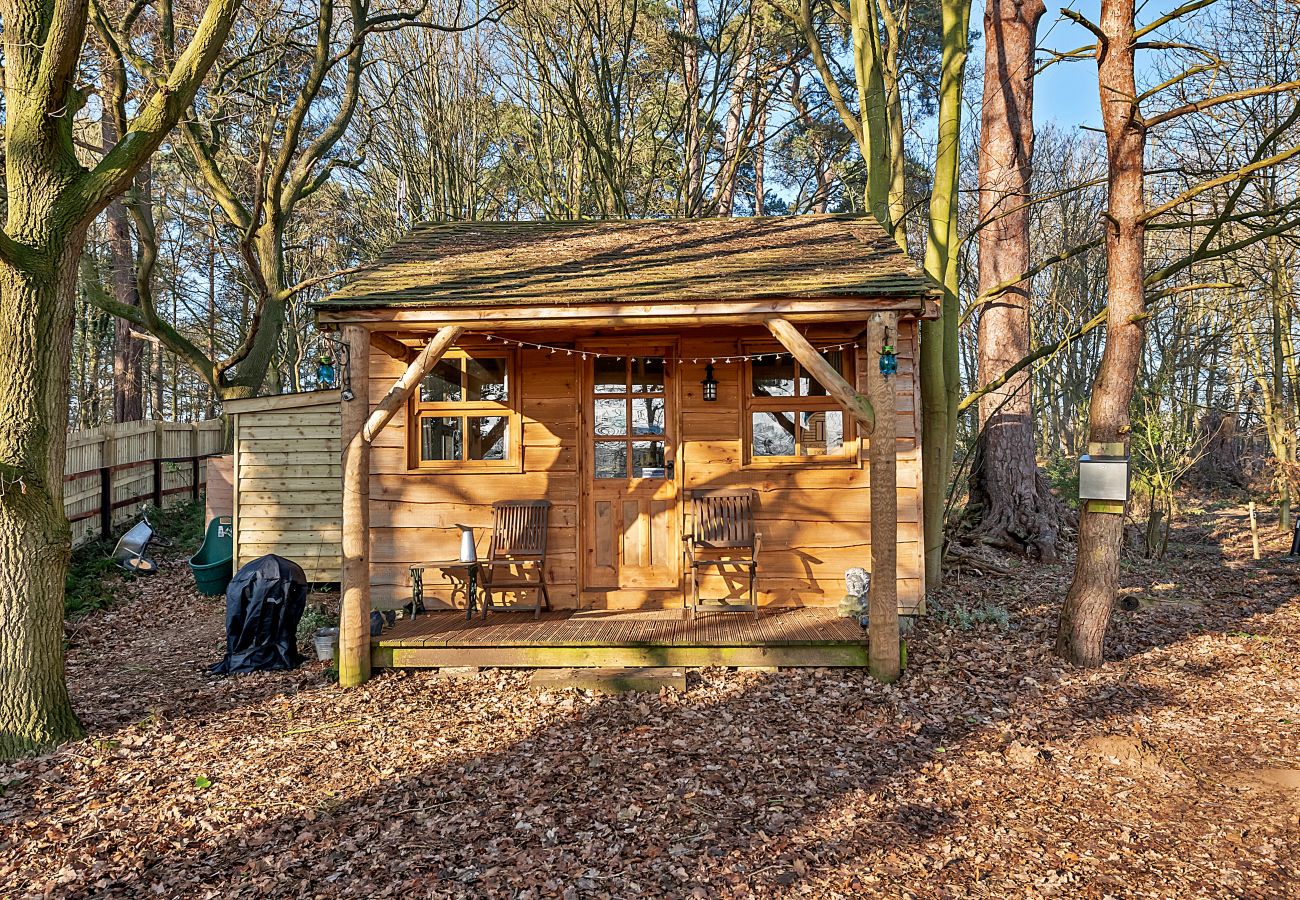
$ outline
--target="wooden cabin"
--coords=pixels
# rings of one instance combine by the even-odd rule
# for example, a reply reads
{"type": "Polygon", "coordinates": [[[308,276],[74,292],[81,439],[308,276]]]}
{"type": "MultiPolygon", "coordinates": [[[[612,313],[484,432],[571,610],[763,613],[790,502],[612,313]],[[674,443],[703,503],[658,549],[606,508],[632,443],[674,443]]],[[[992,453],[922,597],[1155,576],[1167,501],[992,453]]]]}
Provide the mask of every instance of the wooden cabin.
{"type": "MultiPolygon", "coordinates": [[[[896,479],[889,530],[896,534],[897,602],[901,612],[916,612],[924,602],[919,395],[915,366],[919,319],[934,312],[935,296],[921,273],[872,219],[829,215],[746,219],[431,224],[418,227],[343,290],[315,306],[320,327],[339,331],[348,356],[339,363],[342,400],[344,682],[366,677],[371,657],[384,664],[485,664],[505,656],[432,654],[456,641],[422,632],[375,643],[358,635],[372,608],[408,602],[412,589],[411,566],[458,556],[461,525],[477,526],[480,553],[485,552],[496,499],[550,500],[546,569],[550,601],[560,617],[637,610],[627,621],[679,620],[688,584],[681,550],[693,491],[752,489],[761,544],[755,593],[763,609],[798,611],[809,630],[844,635],[834,610],[844,597],[847,568],[872,568],[869,415],[886,421],[896,479]],[[896,348],[897,374],[880,375],[883,345],[896,348]],[[883,379],[886,402],[866,403],[870,379],[883,379]]],[[[434,572],[424,582],[425,603],[449,608],[462,602],[434,572]]],[[[726,573],[704,579],[700,594],[725,600],[745,587],[726,573]]],[[[532,617],[493,612],[487,623],[520,632],[532,617]]],[[[632,655],[565,656],[562,664],[618,664],[632,655]]],[[[464,616],[447,613],[426,618],[450,628],[464,616]]],[[[738,629],[744,616],[732,613],[725,627],[738,629]]],[[[750,638],[760,647],[762,619],[750,638]]]]}

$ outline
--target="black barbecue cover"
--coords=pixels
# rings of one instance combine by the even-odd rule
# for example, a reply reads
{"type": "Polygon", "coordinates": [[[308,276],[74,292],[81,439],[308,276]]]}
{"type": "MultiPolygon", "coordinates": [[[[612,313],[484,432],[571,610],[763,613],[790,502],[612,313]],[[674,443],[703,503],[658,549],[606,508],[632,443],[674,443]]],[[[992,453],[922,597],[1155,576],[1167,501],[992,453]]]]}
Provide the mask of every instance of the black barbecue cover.
{"type": "Polygon", "coordinates": [[[226,594],[227,652],[223,660],[210,669],[215,674],[294,669],[304,660],[297,650],[296,630],[306,605],[308,585],[303,569],[292,561],[276,555],[266,555],[252,561],[242,567],[229,584],[226,594]]]}

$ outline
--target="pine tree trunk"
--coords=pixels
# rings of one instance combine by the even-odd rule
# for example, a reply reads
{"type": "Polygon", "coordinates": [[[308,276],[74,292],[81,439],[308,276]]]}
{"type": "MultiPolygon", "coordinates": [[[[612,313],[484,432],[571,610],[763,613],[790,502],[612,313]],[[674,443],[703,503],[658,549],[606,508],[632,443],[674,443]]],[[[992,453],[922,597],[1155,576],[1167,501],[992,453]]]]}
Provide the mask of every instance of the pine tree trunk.
{"type": "MultiPolygon", "coordinates": [[[[996,287],[1017,278],[1030,266],[1030,202],[1034,136],[1032,116],[1034,64],[1037,26],[1046,9],[1043,0],[988,0],[984,19],[986,42],[979,166],[979,285],[982,298],[996,287]]],[[[1055,559],[1059,511],[1037,469],[1030,375],[1026,370],[1001,387],[984,395],[979,402],[981,430],[977,465],[972,467],[970,508],[982,541],[1046,560],[1055,559]]],[[[1029,318],[1030,284],[1027,280],[980,307],[978,344],[979,385],[983,388],[1031,353],[1029,318]]]]}
{"type": "MultiPolygon", "coordinates": [[[[1109,200],[1106,224],[1108,307],[1106,341],[1089,408],[1089,445],[1122,443],[1127,448],[1131,431],[1129,413],[1145,338],[1144,237],[1144,175],[1145,128],[1138,114],[1134,70],[1134,0],[1102,0],[1100,27],[1106,39],[1098,64],[1102,119],[1107,143],[1109,200]]],[[[1102,663],[1104,638],[1118,587],[1124,523],[1124,515],[1085,509],[1081,512],[1075,573],[1060,615],[1056,652],[1075,665],[1096,666],[1102,663]]]]}
{"type": "Polygon", "coordinates": [[[41,752],[81,734],[64,684],[63,600],[70,549],[70,530],[63,511],[63,473],[67,428],[68,378],[76,277],[84,234],[78,232],[65,238],[62,246],[34,261],[30,272],[0,264],[0,674],[0,759],[41,752]]]}

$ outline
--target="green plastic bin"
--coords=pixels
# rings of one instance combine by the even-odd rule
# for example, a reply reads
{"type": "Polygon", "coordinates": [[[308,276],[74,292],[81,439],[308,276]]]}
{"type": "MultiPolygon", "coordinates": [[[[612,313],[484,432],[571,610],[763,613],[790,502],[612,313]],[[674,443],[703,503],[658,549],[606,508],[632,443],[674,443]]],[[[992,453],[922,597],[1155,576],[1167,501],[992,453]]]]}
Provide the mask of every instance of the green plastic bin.
{"type": "Polygon", "coordinates": [[[224,595],[233,573],[233,517],[221,516],[210,520],[203,545],[189,561],[199,593],[212,596],[224,595]]]}

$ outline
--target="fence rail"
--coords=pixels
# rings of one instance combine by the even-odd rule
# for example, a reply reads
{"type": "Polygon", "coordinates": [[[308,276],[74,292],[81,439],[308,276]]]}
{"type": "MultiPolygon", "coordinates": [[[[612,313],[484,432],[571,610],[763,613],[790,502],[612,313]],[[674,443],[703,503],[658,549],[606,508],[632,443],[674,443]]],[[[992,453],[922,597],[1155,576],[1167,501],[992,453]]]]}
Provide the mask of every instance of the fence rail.
{"type": "Polygon", "coordinates": [[[206,479],[206,458],[222,451],[224,433],[220,419],[196,423],[136,422],[95,428],[69,433],[65,463],[64,510],[72,528],[73,546],[100,535],[109,535],[117,524],[132,519],[146,504],[162,508],[187,496],[197,499],[206,479]]]}

